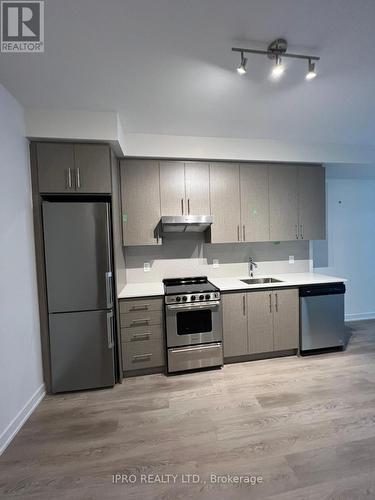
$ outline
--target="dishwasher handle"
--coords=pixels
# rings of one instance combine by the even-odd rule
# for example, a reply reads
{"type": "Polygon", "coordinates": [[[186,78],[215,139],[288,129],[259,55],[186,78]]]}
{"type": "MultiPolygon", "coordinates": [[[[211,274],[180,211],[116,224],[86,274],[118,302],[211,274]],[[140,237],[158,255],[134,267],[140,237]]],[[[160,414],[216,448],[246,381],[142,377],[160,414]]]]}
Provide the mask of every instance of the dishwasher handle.
{"type": "Polygon", "coordinates": [[[346,290],[345,283],[332,283],[330,284],[321,284],[301,287],[299,291],[299,297],[309,297],[316,296],[329,295],[344,294],[346,290]]]}

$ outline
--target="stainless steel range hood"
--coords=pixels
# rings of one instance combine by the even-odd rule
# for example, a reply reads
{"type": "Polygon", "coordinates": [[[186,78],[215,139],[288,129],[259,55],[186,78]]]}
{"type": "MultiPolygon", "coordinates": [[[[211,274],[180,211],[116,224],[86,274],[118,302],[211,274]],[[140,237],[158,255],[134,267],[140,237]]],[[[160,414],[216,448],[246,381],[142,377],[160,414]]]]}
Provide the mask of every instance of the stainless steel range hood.
{"type": "Polygon", "coordinates": [[[189,215],[185,216],[163,216],[161,219],[161,229],[162,233],[168,233],[175,232],[173,233],[199,232],[203,232],[208,229],[213,222],[213,217],[209,215],[189,215]]]}

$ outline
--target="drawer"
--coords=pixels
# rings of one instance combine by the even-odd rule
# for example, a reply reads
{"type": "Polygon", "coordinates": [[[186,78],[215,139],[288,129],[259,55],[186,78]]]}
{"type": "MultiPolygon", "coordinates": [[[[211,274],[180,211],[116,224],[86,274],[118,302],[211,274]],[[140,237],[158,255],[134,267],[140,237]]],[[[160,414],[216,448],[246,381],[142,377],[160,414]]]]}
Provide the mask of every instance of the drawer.
{"type": "Polygon", "coordinates": [[[121,338],[122,342],[140,342],[151,341],[163,338],[163,332],[162,325],[144,325],[140,326],[126,328],[121,328],[121,338]]]}
{"type": "Polygon", "coordinates": [[[163,316],[161,309],[160,311],[135,311],[124,314],[120,314],[120,326],[123,328],[143,326],[143,327],[151,325],[162,325],[163,321],[162,322],[163,316]]]}
{"type": "Polygon", "coordinates": [[[120,313],[126,313],[140,311],[157,311],[162,310],[163,304],[163,298],[152,298],[148,299],[142,299],[120,300],[120,313]]]}
{"type": "Polygon", "coordinates": [[[164,342],[160,339],[155,341],[141,342],[122,342],[122,351],[123,367],[124,371],[143,369],[162,366],[164,365],[164,342]]]}

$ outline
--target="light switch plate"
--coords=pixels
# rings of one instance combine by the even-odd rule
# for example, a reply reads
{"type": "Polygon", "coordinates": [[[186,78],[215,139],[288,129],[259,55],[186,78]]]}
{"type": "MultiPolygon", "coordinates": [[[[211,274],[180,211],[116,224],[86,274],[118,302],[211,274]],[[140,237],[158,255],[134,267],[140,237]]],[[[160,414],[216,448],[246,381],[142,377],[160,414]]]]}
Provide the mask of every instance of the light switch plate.
{"type": "Polygon", "coordinates": [[[292,255],[290,256],[289,257],[289,264],[293,264],[295,263],[295,259],[293,255],[292,255]]]}
{"type": "Polygon", "coordinates": [[[213,268],[217,268],[221,267],[219,265],[219,260],[217,259],[213,259],[213,268]]]}
{"type": "Polygon", "coordinates": [[[144,272],[149,272],[151,268],[151,267],[149,262],[145,262],[144,265],[144,272]]]}

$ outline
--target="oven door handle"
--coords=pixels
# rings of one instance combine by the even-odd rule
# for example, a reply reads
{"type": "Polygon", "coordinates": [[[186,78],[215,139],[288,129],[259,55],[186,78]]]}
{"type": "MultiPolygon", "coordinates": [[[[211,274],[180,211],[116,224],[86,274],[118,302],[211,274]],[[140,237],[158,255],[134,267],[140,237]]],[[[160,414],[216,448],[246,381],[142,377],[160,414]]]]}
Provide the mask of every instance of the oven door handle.
{"type": "Polygon", "coordinates": [[[168,310],[192,310],[205,309],[209,308],[212,309],[218,307],[220,303],[220,301],[209,301],[211,302],[206,302],[202,303],[202,302],[194,304],[195,305],[188,304],[168,305],[166,306],[168,310]]]}

